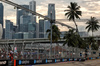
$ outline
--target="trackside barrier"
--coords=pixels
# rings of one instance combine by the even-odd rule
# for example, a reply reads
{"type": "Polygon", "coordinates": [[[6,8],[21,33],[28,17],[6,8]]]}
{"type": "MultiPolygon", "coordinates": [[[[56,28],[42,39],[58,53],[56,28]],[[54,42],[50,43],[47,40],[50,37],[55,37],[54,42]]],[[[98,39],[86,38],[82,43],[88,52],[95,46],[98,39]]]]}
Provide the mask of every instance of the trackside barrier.
{"type": "Polygon", "coordinates": [[[8,66],[8,60],[0,60],[0,66],[8,66]]]}
{"type": "Polygon", "coordinates": [[[56,59],[38,59],[30,60],[32,59],[27,60],[29,59],[25,60],[14,60],[14,66],[23,65],[32,65],[41,64],[54,63],[62,62],[73,61],[85,61],[85,59],[77,58],[79,59],[71,58],[60,58],[62,59],[58,58],[56,59]]]}
{"type": "Polygon", "coordinates": [[[85,59],[88,60],[99,59],[99,57],[90,57],[88,58],[85,59]]]}
{"type": "MultiPolygon", "coordinates": [[[[25,65],[32,65],[41,64],[54,63],[62,62],[75,61],[82,61],[95,59],[99,59],[99,57],[91,57],[87,58],[86,59],[84,58],[64,58],[50,59],[34,59],[33,61],[33,59],[19,60],[14,60],[14,65],[12,66],[25,65]]],[[[8,64],[9,60],[0,60],[0,66],[8,66],[8,64]]]]}
{"type": "MultiPolygon", "coordinates": [[[[87,58],[86,59],[84,58],[76,58],[78,59],[74,58],[64,58],[50,59],[36,59],[32,60],[34,59],[21,60],[14,60],[14,66],[23,65],[32,65],[41,64],[54,63],[62,62],[75,61],[83,61],[87,60],[91,59],[89,60],[95,59],[99,59],[99,57],[91,57],[87,58]]],[[[4,61],[3,60],[3,62],[4,62],[4,61]]],[[[0,66],[1,66],[1,65],[0,64],[0,66]]]]}

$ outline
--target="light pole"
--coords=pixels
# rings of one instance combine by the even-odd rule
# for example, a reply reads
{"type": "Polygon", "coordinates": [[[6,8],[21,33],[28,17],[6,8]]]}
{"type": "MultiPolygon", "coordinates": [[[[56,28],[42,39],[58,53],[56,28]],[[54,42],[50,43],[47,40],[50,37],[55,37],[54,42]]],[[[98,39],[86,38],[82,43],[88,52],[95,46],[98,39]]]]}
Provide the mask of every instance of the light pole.
{"type": "Polygon", "coordinates": [[[50,58],[52,58],[52,10],[50,14],[51,14],[51,22],[50,20],[51,26],[51,35],[50,46],[50,58]]]}

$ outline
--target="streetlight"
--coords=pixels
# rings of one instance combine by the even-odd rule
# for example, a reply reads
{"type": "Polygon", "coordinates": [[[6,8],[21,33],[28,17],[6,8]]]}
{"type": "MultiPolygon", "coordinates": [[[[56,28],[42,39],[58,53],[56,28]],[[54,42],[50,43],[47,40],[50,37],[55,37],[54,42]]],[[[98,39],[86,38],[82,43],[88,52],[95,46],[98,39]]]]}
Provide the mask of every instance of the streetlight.
{"type": "MultiPolygon", "coordinates": [[[[52,56],[52,20],[50,21],[51,25],[51,36],[50,47],[50,59],[52,56]]],[[[51,12],[51,20],[52,18],[52,10],[51,12]]]]}

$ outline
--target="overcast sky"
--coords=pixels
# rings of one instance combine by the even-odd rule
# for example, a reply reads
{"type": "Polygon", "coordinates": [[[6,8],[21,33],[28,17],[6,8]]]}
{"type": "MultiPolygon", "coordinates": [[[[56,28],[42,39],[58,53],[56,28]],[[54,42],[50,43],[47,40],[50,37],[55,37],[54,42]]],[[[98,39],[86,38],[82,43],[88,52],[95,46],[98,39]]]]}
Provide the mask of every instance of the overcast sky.
{"type": "MultiPolygon", "coordinates": [[[[77,2],[80,7],[81,5],[81,9],[79,9],[83,12],[82,13],[81,19],[88,19],[92,16],[98,18],[96,19],[100,19],[100,0],[35,0],[36,2],[36,11],[41,14],[43,15],[47,15],[48,5],[50,3],[54,3],[55,5],[56,15],[56,19],[65,19],[67,20],[60,20],[61,22],[65,22],[64,23],[69,25],[75,27],[73,22],[68,22],[66,17],[65,17],[64,13],[65,14],[64,10],[68,8],[67,7],[70,3],[71,2],[77,2]],[[66,22],[68,23],[65,23],[66,22]]],[[[14,9],[14,7],[7,4],[3,3],[4,7],[4,19],[8,19],[15,23],[16,23],[16,9],[14,9]]],[[[28,5],[31,0],[9,0],[11,1],[21,5],[26,4],[28,5]]],[[[85,27],[86,27],[85,21],[81,22],[79,22],[77,23],[79,27],[80,32],[81,31],[85,31],[85,27]]],[[[68,29],[63,26],[59,26],[64,28],[61,28],[61,31],[64,31],[68,29]]],[[[100,35],[99,33],[100,31],[95,33],[97,33],[97,35],[100,35]]]]}

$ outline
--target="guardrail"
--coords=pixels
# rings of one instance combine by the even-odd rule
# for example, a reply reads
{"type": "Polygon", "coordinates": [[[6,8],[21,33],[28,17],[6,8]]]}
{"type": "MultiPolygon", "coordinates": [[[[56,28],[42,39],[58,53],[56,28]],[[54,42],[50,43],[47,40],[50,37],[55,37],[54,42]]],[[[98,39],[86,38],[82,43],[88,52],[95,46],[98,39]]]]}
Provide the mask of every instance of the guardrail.
{"type": "Polygon", "coordinates": [[[15,59],[14,61],[6,60],[7,59],[3,60],[0,60],[0,66],[14,66],[27,65],[31,65],[44,64],[55,63],[62,62],[75,61],[83,61],[88,60],[99,59],[99,57],[88,57],[86,58],[62,58],[48,59],[16,59],[18,60],[15,59]]]}

